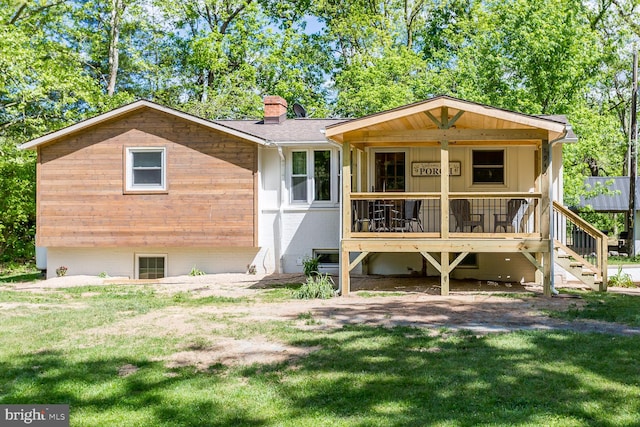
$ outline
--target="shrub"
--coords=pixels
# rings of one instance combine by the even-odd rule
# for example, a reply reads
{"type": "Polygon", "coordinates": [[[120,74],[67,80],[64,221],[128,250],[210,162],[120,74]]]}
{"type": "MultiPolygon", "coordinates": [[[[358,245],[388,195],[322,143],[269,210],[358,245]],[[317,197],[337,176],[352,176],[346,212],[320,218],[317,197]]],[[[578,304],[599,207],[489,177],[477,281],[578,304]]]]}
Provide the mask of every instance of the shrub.
{"type": "Polygon", "coordinates": [[[610,277],[608,281],[608,285],[611,286],[623,287],[627,288],[636,287],[631,277],[628,273],[622,273],[622,265],[618,265],[618,273],[610,277]]]}
{"type": "Polygon", "coordinates": [[[314,274],[318,274],[319,263],[319,259],[314,257],[308,257],[303,260],[303,269],[305,276],[309,277],[313,275],[314,274]]]}
{"type": "Polygon", "coordinates": [[[99,279],[100,278],[108,278],[109,276],[107,272],[105,271],[104,271],[98,274],[99,279]]]}
{"type": "Polygon", "coordinates": [[[205,275],[205,272],[201,270],[200,270],[194,265],[189,274],[189,276],[200,276],[205,275]]]}
{"type": "Polygon", "coordinates": [[[57,277],[60,277],[65,276],[68,269],[66,266],[61,266],[56,269],[56,273],[57,277]]]}
{"type": "Polygon", "coordinates": [[[327,274],[319,274],[312,277],[307,277],[307,282],[294,292],[294,297],[300,299],[311,299],[315,298],[326,299],[332,298],[336,295],[336,291],[334,288],[334,283],[331,277],[327,274]]]}
{"type": "Polygon", "coordinates": [[[254,275],[257,273],[257,269],[255,265],[251,264],[247,265],[247,274],[254,275]]]}

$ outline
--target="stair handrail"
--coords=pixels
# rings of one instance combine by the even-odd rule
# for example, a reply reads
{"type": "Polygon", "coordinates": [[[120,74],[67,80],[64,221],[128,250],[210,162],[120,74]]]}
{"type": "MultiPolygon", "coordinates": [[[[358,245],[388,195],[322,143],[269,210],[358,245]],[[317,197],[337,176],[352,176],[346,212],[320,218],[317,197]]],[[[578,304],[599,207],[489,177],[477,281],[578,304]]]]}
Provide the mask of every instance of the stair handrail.
{"type": "MultiPolygon", "coordinates": [[[[600,275],[604,289],[606,289],[608,279],[607,274],[608,237],[598,229],[575,213],[556,201],[553,201],[553,207],[554,211],[561,215],[566,217],[572,221],[582,229],[586,233],[596,240],[596,254],[597,266],[583,259],[581,261],[585,262],[588,268],[600,275]]],[[[559,241],[558,236],[554,236],[557,241],[559,241]]]]}

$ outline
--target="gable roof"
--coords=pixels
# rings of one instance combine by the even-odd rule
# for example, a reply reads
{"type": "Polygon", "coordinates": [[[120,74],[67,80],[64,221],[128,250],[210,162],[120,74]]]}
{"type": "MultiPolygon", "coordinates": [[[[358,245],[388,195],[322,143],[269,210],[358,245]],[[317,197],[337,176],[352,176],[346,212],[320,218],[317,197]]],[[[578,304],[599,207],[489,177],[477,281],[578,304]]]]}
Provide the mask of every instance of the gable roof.
{"type": "Polygon", "coordinates": [[[55,131],[20,145],[19,148],[24,150],[31,149],[47,144],[55,142],[64,137],[86,129],[109,120],[146,108],[165,113],[214,130],[227,133],[249,141],[264,145],[271,145],[270,141],[257,135],[250,134],[218,122],[208,120],[168,107],[146,100],[139,100],[107,112],[55,131]]]}
{"type": "MultiPolygon", "coordinates": [[[[568,124],[564,116],[541,116],[529,115],[489,106],[444,95],[440,95],[430,99],[333,125],[327,127],[326,132],[327,137],[338,141],[342,140],[342,135],[348,132],[367,130],[382,131],[390,131],[402,129],[423,129],[437,126],[427,117],[428,113],[438,117],[442,106],[448,108],[450,114],[464,113],[456,123],[457,127],[465,128],[508,129],[537,129],[547,131],[552,142],[568,141],[568,124]]],[[[576,135],[571,133],[573,139],[576,135]]]]}
{"type": "MultiPolygon", "coordinates": [[[[577,208],[584,208],[588,207],[596,212],[624,212],[628,211],[629,205],[629,191],[630,177],[588,177],[583,181],[587,190],[592,190],[598,187],[603,187],[607,189],[606,193],[596,195],[591,197],[581,196],[577,208]]],[[[636,200],[640,200],[640,178],[636,178],[636,200]]]]}
{"type": "MultiPolygon", "coordinates": [[[[561,140],[566,142],[575,141],[576,137],[568,123],[567,118],[561,115],[535,116],[514,112],[442,95],[423,101],[355,119],[322,119],[302,118],[290,119],[278,124],[266,124],[262,121],[250,120],[209,120],[147,100],[139,100],[34,139],[19,146],[20,149],[34,149],[40,146],[56,142],[62,138],[115,118],[146,108],[165,113],[211,129],[233,135],[246,140],[267,146],[291,143],[321,143],[334,136],[338,136],[336,140],[340,141],[340,134],[382,124],[388,128],[384,122],[405,118],[418,113],[426,119],[423,113],[446,106],[454,114],[458,111],[463,111],[468,115],[482,115],[515,124],[519,127],[548,130],[550,134],[559,137],[563,136],[561,140]]],[[[464,128],[464,123],[458,122],[464,128]]]]}

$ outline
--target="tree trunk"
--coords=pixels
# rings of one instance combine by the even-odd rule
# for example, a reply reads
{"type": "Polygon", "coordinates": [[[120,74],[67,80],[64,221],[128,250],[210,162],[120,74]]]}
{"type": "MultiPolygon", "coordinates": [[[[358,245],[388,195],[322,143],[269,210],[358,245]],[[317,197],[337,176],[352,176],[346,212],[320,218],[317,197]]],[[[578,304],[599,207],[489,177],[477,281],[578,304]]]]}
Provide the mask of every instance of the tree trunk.
{"type": "Polygon", "coordinates": [[[110,32],[109,57],[108,56],[109,72],[109,77],[107,91],[108,96],[113,96],[115,90],[119,65],[119,51],[118,47],[120,30],[120,20],[126,6],[123,4],[123,0],[111,0],[110,32]]]}

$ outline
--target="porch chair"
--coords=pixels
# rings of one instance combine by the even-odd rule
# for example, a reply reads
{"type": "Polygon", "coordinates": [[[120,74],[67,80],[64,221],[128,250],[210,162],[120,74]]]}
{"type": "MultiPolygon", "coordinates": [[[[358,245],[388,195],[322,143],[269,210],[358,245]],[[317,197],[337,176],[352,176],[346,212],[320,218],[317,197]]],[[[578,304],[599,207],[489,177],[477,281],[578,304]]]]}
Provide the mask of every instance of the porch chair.
{"type": "Polygon", "coordinates": [[[395,214],[391,219],[391,228],[395,231],[415,231],[413,225],[414,223],[420,231],[425,232],[420,217],[420,213],[422,202],[422,200],[405,200],[402,211],[395,210],[391,213],[395,214]]]}
{"type": "Polygon", "coordinates": [[[385,201],[380,201],[369,202],[369,212],[371,231],[389,231],[387,220],[387,209],[385,201]]]}
{"type": "Polygon", "coordinates": [[[456,226],[454,232],[459,230],[463,232],[466,227],[470,227],[470,231],[473,232],[476,227],[480,227],[482,232],[484,232],[484,213],[471,213],[471,205],[469,200],[463,199],[456,199],[450,201],[450,207],[453,215],[456,221],[456,226]]]}
{"type": "Polygon", "coordinates": [[[528,204],[525,199],[510,199],[507,203],[507,209],[506,213],[494,213],[494,232],[496,232],[499,227],[503,227],[505,234],[508,230],[508,226],[512,226],[514,233],[522,231],[522,220],[528,204]]]}
{"type": "Polygon", "coordinates": [[[352,216],[353,222],[352,231],[357,232],[365,231],[369,231],[370,225],[370,219],[368,215],[368,206],[369,202],[365,200],[352,200],[352,216]]]}
{"type": "Polygon", "coordinates": [[[388,231],[386,211],[382,202],[378,201],[364,200],[354,200],[352,203],[352,220],[353,222],[352,231],[359,232],[388,231]]]}

